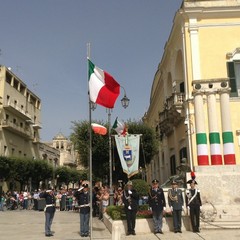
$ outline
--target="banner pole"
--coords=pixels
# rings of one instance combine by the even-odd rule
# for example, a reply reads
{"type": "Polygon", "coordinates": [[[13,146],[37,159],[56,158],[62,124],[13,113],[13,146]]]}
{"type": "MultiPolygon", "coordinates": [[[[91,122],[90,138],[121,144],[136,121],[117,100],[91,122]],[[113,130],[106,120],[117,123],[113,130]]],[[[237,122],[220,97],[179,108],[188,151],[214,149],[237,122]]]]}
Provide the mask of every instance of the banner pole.
{"type": "MultiPolygon", "coordinates": [[[[93,236],[92,235],[92,201],[93,195],[92,197],[93,192],[92,179],[92,138],[91,119],[91,113],[92,109],[91,108],[91,104],[89,88],[88,87],[89,103],[89,176],[90,194],[89,192],[90,198],[90,240],[91,240],[93,236]]],[[[90,43],[87,43],[87,58],[90,59],[90,43]]],[[[87,60],[87,81],[89,81],[89,65],[87,60]]]]}

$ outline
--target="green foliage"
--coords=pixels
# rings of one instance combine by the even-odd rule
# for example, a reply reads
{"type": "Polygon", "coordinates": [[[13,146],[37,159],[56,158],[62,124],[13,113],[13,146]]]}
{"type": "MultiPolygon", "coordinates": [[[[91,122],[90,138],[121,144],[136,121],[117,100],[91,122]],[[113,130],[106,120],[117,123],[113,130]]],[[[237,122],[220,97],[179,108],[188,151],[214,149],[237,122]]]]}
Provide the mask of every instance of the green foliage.
{"type": "Polygon", "coordinates": [[[149,186],[147,182],[141,179],[133,179],[132,181],[134,189],[136,190],[140,197],[144,196],[148,196],[149,188],[149,186]]]}
{"type": "Polygon", "coordinates": [[[21,188],[25,183],[26,185],[28,181],[31,177],[33,183],[38,187],[40,181],[43,181],[52,177],[53,170],[51,166],[46,162],[42,160],[36,160],[20,158],[9,158],[1,156],[0,159],[0,178],[4,178],[7,180],[12,180],[10,179],[17,181],[21,184],[21,188]]]}
{"type": "Polygon", "coordinates": [[[113,206],[108,206],[106,211],[109,216],[114,220],[118,220],[125,219],[124,206],[117,206],[111,205],[113,206]]]}
{"type": "MultiPolygon", "coordinates": [[[[108,206],[107,209],[107,214],[114,220],[125,220],[126,218],[125,209],[124,211],[124,206],[108,206]]],[[[137,219],[142,218],[151,218],[152,216],[152,212],[149,210],[147,209],[149,208],[148,204],[144,204],[146,205],[140,205],[136,216],[137,219]]]]}
{"type": "MultiPolygon", "coordinates": [[[[129,134],[142,134],[140,147],[139,166],[145,168],[145,165],[151,161],[152,157],[156,154],[157,150],[157,142],[154,130],[142,122],[133,122],[129,120],[127,123],[128,129],[129,134]]],[[[100,179],[105,175],[109,175],[109,142],[108,135],[104,136],[99,135],[92,133],[92,154],[93,178],[100,179]]],[[[85,120],[86,121],[75,121],[71,123],[73,124],[72,129],[73,131],[70,137],[71,141],[75,144],[75,149],[79,152],[80,156],[81,164],[87,168],[89,165],[89,128],[90,130],[89,122],[85,120]]],[[[118,154],[115,147],[113,154],[114,164],[116,168],[115,174],[117,179],[124,179],[125,174],[123,174],[118,154]]],[[[102,122],[98,121],[92,121],[102,125],[108,128],[108,125],[102,122]]],[[[112,130],[111,134],[116,134],[115,130],[112,130]]]]}

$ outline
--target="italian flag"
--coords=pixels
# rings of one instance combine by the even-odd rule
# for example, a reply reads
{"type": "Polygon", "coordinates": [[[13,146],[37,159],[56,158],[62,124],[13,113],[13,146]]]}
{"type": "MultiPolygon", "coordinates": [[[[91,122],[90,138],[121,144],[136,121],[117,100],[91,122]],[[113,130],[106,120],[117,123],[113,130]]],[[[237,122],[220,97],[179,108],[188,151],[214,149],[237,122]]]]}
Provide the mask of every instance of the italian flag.
{"type": "Polygon", "coordinates": [[[119,121],[117,117],[114,123],[112,128],[116,131],[118,135],[125,135],[127,130],[126,131],[126,127],[125,124],[119,121]]]}
{"type": "Polygon", "coordinates": [[[96,66],[88,59],[89,69],[89,90],[90,100],[93,102],[103,106],[107,108],[114,108],[114,105],[116,100],[120,93],[120,86],[118,82],[109,74],[96,66]]]}

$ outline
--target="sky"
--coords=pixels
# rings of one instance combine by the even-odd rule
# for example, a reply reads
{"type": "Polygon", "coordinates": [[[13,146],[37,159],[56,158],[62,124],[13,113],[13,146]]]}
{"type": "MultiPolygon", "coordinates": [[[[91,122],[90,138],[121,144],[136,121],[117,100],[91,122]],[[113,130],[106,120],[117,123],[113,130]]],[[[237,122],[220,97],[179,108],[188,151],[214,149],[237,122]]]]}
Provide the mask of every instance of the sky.
{"type": "MultiPolygon", "coordinates": [[[[124,95],[122,88],[114,107],[111,111],[111,124],[115,122],[116,117],[123,122],[128,120],[137,121],[141,120],[150,105],[150,96],[153,80],[164,51],[164,47],[170,34],[175,14],[183,0],[71,0],[1,0],[1,9],[0,20],[1,24],[0,45],[0,64],[11,68],[12,72],[18,76],[41,100],[41,122],[42,128],[40,132],[41,141],[50,141],[60,132],[68,138],[72,132],[73,121],[89,120],[87,58],[87,44],[90,43],[90,59],[97,66],[111,74],[126,91],[127,96],[130,100],[129,107],[125,109],[121,106],[121,100],[124,95]]],[[[108,111],[98,104],[96,110],[92,111],[92,121],[108,122],[108,111]]]]}

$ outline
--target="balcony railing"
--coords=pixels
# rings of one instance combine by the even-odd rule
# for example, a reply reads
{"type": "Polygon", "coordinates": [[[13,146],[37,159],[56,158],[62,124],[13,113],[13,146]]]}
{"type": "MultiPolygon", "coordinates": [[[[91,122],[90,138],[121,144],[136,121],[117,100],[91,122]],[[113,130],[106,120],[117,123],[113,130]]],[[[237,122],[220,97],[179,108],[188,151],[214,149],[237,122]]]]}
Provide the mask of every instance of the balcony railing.
{"type": "Polygon", "coordinates": [[[184,117],[182,112],[183,108],[184,100],[184,93],[173,93],[173,95],[166,99],[163,111],[159,113],[159,122],[160,132],[166,134],[166,135],[170,134],[173,130],[173,127],[177,126],[182,120],[183,122],[184,117]]]}
{"type": "Polygon", "coordinates": [[[1,127],[6,129],[10,131],[27,139],[33,139],[33,136],[31,130],[27,128],[24,128],[20,126],[16,123],[14,123],[8,120],[1,120],[0,125],[1,123],[1,127]]]}
{"type": "Polygon", "coordinates": [[[14,114],[26,120],[31,120],[31,115],[26,111],[22,108],[20,108],[17,104],[10,101],[8,103],[3,105],[4,108],[7,109],[14,114]]]}

